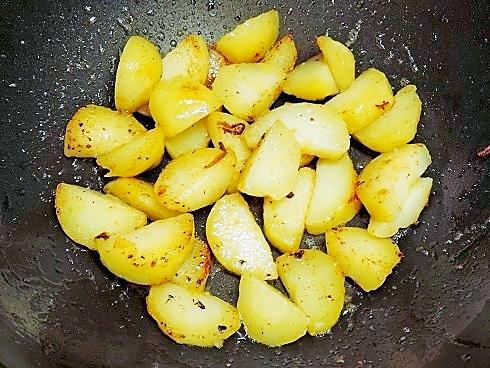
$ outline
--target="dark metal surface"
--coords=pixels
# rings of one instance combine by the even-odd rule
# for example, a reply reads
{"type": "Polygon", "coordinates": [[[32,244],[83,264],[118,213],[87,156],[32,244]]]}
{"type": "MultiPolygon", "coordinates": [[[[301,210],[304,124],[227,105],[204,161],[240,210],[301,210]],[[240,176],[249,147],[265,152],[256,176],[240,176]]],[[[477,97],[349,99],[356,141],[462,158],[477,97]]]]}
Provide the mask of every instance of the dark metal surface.
{"type": "MultiPolygon", "coordinates": [[[[0,362],[9,367],[215,367],[310,366],[379,367],[483,367],[489,358],[488,301],[490,297],[488,241],[489,202],[488,163],[474,154],[490,142],[488,115],[488,2],[459,1],[246,1],[35,1],[7,0],[0,3],[0,216],[0,362]],[[137,33],[152,39],[165,53],[188,32],[200,32],[211,42],[235,24],[273,6],[281,12],[282,33],[293,32],[303,59],[315,52],[313,37],[326,32],[348,43],[357,57],[359,72],[373,65],[386,72],[395,90],[408,82],[417,84],[425,112],[416,141],[427,143],[434,160],[427,174],[435,179],[431,202],[419,225],[401,233],[397,240],[406,257],[380,290],[365,295],[352,288],[353,298],[339,324],[324,338],[306,337],[291,345],[272,349],[251,342],[236,334],[220,349],[197,349],[174,344],[161,333],[145,312],[145,289],[114,278],[103,268],[95,255],[68,241],[60,229],[53,212],[53,190],[60,180],[100,189],[104,182],[92,161],[63,158],[62,140],[65,124],[77,108],[90,102],[112,106],[115,69],[119,54],[129,34],[137,33]]],[[[231,302],[236,298],[237,278],[217,270],[210,279],[210,289],[231,302]]],[[[355,143],[351,153],[359,168],[372,155],[355,143]]],[[[198,231],[202,236],[206,210],[198,213],[198,231]]],[[[307,238],[305,247],[323,243],[323,237],[307,238]]]]}

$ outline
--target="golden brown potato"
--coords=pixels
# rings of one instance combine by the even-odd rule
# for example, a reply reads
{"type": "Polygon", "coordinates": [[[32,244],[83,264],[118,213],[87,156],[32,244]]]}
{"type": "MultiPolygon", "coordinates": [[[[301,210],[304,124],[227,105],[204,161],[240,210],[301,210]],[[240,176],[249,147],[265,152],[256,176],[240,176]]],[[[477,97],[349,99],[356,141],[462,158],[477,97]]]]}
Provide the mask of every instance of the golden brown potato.
{"type": "Polygon", "coordinates": [[[163,170],[155,184],[155,192],[160,203],[164,206],[176,211],[186,212],[196,210],[214,203],[224,194],[235,172],[236,157],[233,151],[228,151],[222,147],[224,149],[212,148],[203,148],[189,152],[171,161],[163,170]]]}
{"type": "Polygon", "coordinates": [[[295,43],[292,35],[286,35],[278,41],[276,43],[269,51],[261,61],[273,65],[279,66],[286,73],[290,71],[294,68],[297,58],[297,51],[295,43]]]}
{"type": "Polygon", "coordinates": [[[155,221],[150,224],[133,231],[123,234],[102,233],[96,237],[95,241],[102,263],[115,275],[133,283],[144,285],[156,285],[173,276],[178,268],[188,256],[192,250],[194,235],[194,220],[192,214],[184,214],[168,219],[155,221]]]}
{"type": "Polygon", "coordinates": [[[389,238],[384,239],[375,237],[369,234],[366,229],[351,227],[341,227],[343,228],[334,229],[327,231],[326,236],[327,247],[328,253],[336,259],[344,274],[353,280],[365,291],[371,291],[380,287],[384,282],[386,278],[400,261],[402,253],[399,250],[398,246],[389,238]]]}
{"type": "Polygon", "coordinates": [[[88,105],[79,109],[67,124],[64,140],[64,154],[68,157],[95,157],[108,152],[119,146],[131,141],[147,130],[130,114],[111,110],[105,107],[94,105],[88,105]]]}
{"type": "Polygon", "coordinates": [[[264,56],[274,44],[277,39],[279,32],[279,13],[275,10],[271,10],[256,17],[249,19],[236,27],[230,32],[221,37],[216,44],[216,49],[234,64],[243,63],[253,63],[261,60],[264,56]]]}
{"type": "Polygon", "coordinates": [[[327,36],[317,37],[317,43],[331,72],[340,91],[343,91],[347,89],[355,79],[355,61],[354,56],[350,50],[343,44],[327,36]]]}
{"type": "Polygon", "coordinates": [[[142,212],[127,205],[110,195],[106,195],[92,190],[74,185],[63,183],[59,183],[56,189],[55,198],[55,204],[56,214],[61,227],[68,237],[77,243],[85,246],[90,249],[96,249],[94,238],[104,233],[117,233],[131,231],[145,225],[147,221],[146,215],[142,212]]]}
{"type": "Polygon", "coordinates": [[[107,183],[104,187],[104,192],[114,196],[131,206],[145,213],[151,220],[159,220],[177,216],[181,212],[173,211],[161,205],[156,197],[153,184],[144,181],[136,178],[119,178],[107,183]]]}
{"type": "Polygon", "coordinates": [[[121,55],[116,74],[115,91],[115,102],[117,110],[130,112],[134,112],[140,107],[148,103],[151,94],[153,89],[160,79],[162,70],[162,61],[157,48],[151,42],[140,36],[131,36],[128,40],[121,55]]]}
{"type": "Polygon", "coordinates": [[[218,51],[216,49],[213,45],[208,45],[209,57],[209,65],[208,74],[205,83],[205,87],[211,88],[212,85],[221,68],[226,65],[229,65],[229,61],[218,51]]]}
{"type": "Polygon", "coordinates": [[[245,272],[253,273],[257,277],[268,280],[277,278],[277,271],[272,256],[271,250],[269,245],[266,241],[262,232],[249,208],[247,203],[239,193],[234,193],[223,197],[217,201],[211,210],[206,223],[206,236],[212,251],[217,260],[229,271],[239,275],[245,272]]]}
{"type": "Polygon", "coordinates": [[[134,140],[118,147],[102,155],[97,158],[97,164],[102,167],[109,170],[105,177],[131,177],[136,176],[156,166],[160,163],[164,153],[165,144],[165,137],[162,128],[155,128],[139,136],[134,140]]]}
{"type": "Polygon", "coordinates": [[[238,310],[248,336],[253,340],[271,347],[284,345],[297,340],[305,334],[308,321],[303,312],[283,294],[265,281],[261,280],[250,274],[244,274],[241,278],[239,288],[239,296],[237,306],[238,310]]]}
{"type": "Polygon", "coordinates": [[[150,98],[150,108],[151,114],[159,127],[162,127],[167,138],[174,136],[188,128],[212,112],[220,108],[221,104],[213,92],[198,82],[189,78],[183,77],[177,77],[167,81],[161,81],[155,88],[150,98]]]}
{"type": "Polygon", "coordinates": [[[201,119],[190,127],[175,136],[166,139],[165,147],[171,158],[176,158],[184,154],[197,149],[209,147],[210,137],[207,128],[205,119],[201,119]]]}

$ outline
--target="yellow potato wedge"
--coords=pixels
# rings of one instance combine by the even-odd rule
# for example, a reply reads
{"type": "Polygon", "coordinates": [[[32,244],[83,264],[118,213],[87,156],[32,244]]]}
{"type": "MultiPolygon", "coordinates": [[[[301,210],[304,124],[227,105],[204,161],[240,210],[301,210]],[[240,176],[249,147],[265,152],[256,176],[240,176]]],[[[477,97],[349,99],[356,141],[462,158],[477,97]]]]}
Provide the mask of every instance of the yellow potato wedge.
{"type": "Polygon", "coordinates": [[[212,251],[217,260],[229,271],[239,275],[248,272],[262,279],[269,280],[277,278],[277,272],[269,245],[249,208],[247,203],[239,193],[235,193],[224,196],[216,202],[207,219],[206,226],[206,236],[212,251]]]}
{"type": "Polygon", "coordinates": [[[250,274],[244,274],[241,278],[239,288],[239,296],[237,304],[237,308],[246,331],[247,335],[253,340],[271,347],[284,345],[293,342],[305,335],[308,321],[303,312],[292,301],[279,291],[265,281],[261,280],[250,274]]]}
{"type": "Polygon", "coordinates": [[[283,253],[292,252],[298,250],[305,228],[305,222],[306,214],[312,193],[315,179],[315,171],[309,168],[301,168],[298,173],[295,185],[290,193],[285,197],[279,200],[273,200],[269,198],[264,198],[263,212],[264,228],[264,232],[269,242],[280,251],[283,253]]]}
{"type": "Polygon", "coordinates": [[[147,104],[154,88],[160,79],[162,70],[162,61],[157,48],[151,42],[140,36],[131,36],[128,40],[121,55],[116,74],[115,91],[115,102],[117,110],[126,111],[132,113],[142,106],[147,104]]]}
{"type": "Polygon", "coordinates": [[[103,189],[105,193],[115,196],[127,204],[143,212],[152,220],[160,220],[176,216],[182,213],[175,211],[173,211],[161,205],[156,197],[153,184],[136,178],[118,178],[106,184],[103,189]]]}
{"type": "Polygon", "coordinates": [[[97,164],[102,167],[109,170],[105,177],[131,177],[136,176],[156,166],[160,163],[164,153],[165,141],[163,130],[159,128],[155,128],[144,133],[139,136],[134,140],[118,147],[102,155],[98,156],[97,160],[97,164]]]}
{"type": "Polygon", "coordinates": [[[280,94],[285,77],[285,73],[280,67],[264,63],[259,63],[255,64],[238,64],[223,66],[217,76],[212,87],[213,91],[230,113],[244,120],[251,121],[255,119],[270,107],[280,94]]]}
{"type": "Polygon", "coordinates": [[[340,91],[345,91],[355,79],[355,61],[353,53],[343,44],[327,36],[319,36],[316,41],[323,55],[325,62],[327,63],[337,85],[340,91]]]}
{"type": "Polygon", "coordinates": [[[88,105],[79,109],[67,124],[64,139],[64,154],[68,157],[97,157],[133,140],[147,130],[130,114],[112,110],[105,107],[94,105],[88,105]]]}
{"type": "Polygon", "coordinates": [[[211,88],[212,85],[221,68],[226,65],[229,65],[229,61],[218,51],[216,49],[213,45],[208,45],[209,59],[209,63],[208,74],[205,83],[204,83],[206,87],[211,88]]]}
{"type": "Polygon", "coordinates": [[[291,299],[305,314],[308,319],[307,331],[311,335],[325,334],[337,323],[344,304],[345,290],[343,274],[335,259],[319,250],[311,249],[302,249],[294,253],[285,254],[275,259],[281,281],[286,288],[291,299]]]}
{"type": "Polygon", "coordinates": [[[164,206],[172,210],[184,212],[193,211],[212,204],[218,200],[225,192],[235,172],[236,157],[233,151],[226,151],[223,146],[222,149],[214,148],[203,148],[189,152],[171,161],[163,170],[155,184],[155,192],[160,203],[164,206]]]}
{"type": "Polygon", "coordinates": [[[142,212],[127,205],[110,195],[105,195],[99,192],[86,188],[75,185],[61,183],[56,187],[55,200],[55,204],[56,214],[61,227],[67,236],[77,243],[85,246],[90,249],[96,249],[94,238],[103,233],[117,233],[130,231],[144,226],[147,222],[146,215],[142,212]]]}
{"type": "Polygon", "coordinates": [[[411,141],[415,136],[420,118],[422,107],[421,100],[417,94],[415,85],[408,85],[398,91],[394,98],[394,104],[392,108],[380,117],[366,127],[354,134],[355,138],[364,145],[373,150],[381,153],[390,151],[411,141]]]}
{"type": "Polygon", "coordinates": [[[417,222],[422,211],[427,204],[431,190],[433,181],[431,178],[419,178],[410,186],[409,193],[405,198],[400,211],[393,221],[387,222],[378,221],[374,218],[371,218],[368,228],[368,232],[372,235],[383,238],[392,236],[401,228],[406,228],[417,222]]]}
{"type": "Polygon", "coordinates": [[[337,159],[341,157],[349,148],[350,144],[350,138],[345,124],[339,116],[328,108],[322,105],[307,103],[289,103],[274,109],[260,117],[248,128],[244,131],[244,138],[249,146],[253,148],[257,147],[264,134],[277,120],[281,120],[289,130],[293,132],[300,146],[302,154],[308,154],[324,158],[337,159]]]}
{"type": "Polygon", "coordinates": [[[221,37],[216,44],[216,49],[234,64],[243,63],[253,63],[262,59],[274,44],[278,37],[279,31],[279,13],[275,10],[271,10],[256,17],[252,18],[237,26],[230,32],[221,37]]]}
{"type": "Polygon", "coordinates": [[[297,51],[295,42],[292,35],[286,35],[278,41],[276,43],[268,52],[262,60],[262,62],[278,66],[286,73],[292,70],[296,64],[297,56],[297,51]]]}
{"type": "Polygon", "coordinates": [[[344,224],[351,220],[361,208],[360,200],[356,197],[355,192],[357,181],[357,174],[354,169],[353,164],[347,153],[343,157],[338,160],[334,161],[326,159],[319,159],[316,166],[316,177],[313,191],[306,216],[306,228],[309,233],[318,235],[323,233],[327,230],[344,224]]]}
{"type": "Polygon", "coordinates": [[[300,167],[303,167],[308,165],[312,162],[315,157],[314,155],[304,154],[302,154],[300,160],[300,167]]]}
{"type": "Polygon", "coordinates": [[[396,244],[390,238],[378,238],[369,234],[366,229],[351,227],[344,227],[327,231],[326,236],[327,249],[329,254],[336,259],[344,274],[355,282],[366,292],[374,290],[380,287],[396,265],[400,262],[402,254],[396,244]]]}
{"type": "Polygon", "coordinates": [[[179,76],[187,77],[201,83],[205,82],[208,74],[209,66],[209,53],[207,45],[202,36],[192,34],[187,36],[177,44],[177,46],[164,57],[162,61],[163,70],[161,78],[164,80],[169,80],[179,76]]]}
{"type": "Polygon", "coordinates": [[[155,221],[150,224],[133,231],[123,234],[113,234],[105,232],[98,235],[95,240],[102,263],[115,275],[133,283],[144,285],[156,285],[173,276],[179,267],[189,255],[192,249],[194,236],[194,220],[192,214],[183,214],[169,219],[155,221]]]}
{"type": "Polygon", "coordinates": [[[152,286],[146,300],[148,312],[157,323],[162,332],[177,343],[202,347],[222,347],[224,340],[234,334],[241,326],[238,312],[234,306],[206,292],[201,292],[170,283],[165,283],[157,286],[152,286]]]}
{"type": "Polygon", "coordinates": [[[205,119],[201,119],[190,127],[175,136],[166,139],[165,147],[171,158],[176,158],[184,154],[197,149],[209,147],[210,137],[207,128],[205,119]]]}
{"type": "Polygon", "coordinates": [[[151,114],[158,126],[162,127],[167,138],[174,136],[188,128],[212,112],[220,108],[221,104],[213,92],[198,82],[189,78],[183,77],[177,77],[170,80],[158,83],[150,97],[150,108],[151,114]]]}
{"type": "Polygon", "coordinates": [[[380,155],[368,163],[359,176],[359,184],[356,191],[359,198],[370,214],[374,218],[378,221],[387,222],[393,221],[400,212],[405,201],[409,193],[410,187],[425,171],[431,162],[431,157],[425,145],[421,144],[410,144],[399,147],[394,150],[380,155]]]}
{"type": "Polygon", "coordinates": [[[300,148],[298,143],[292,132],[287,129],[282,122],[278,120],[266,133],[261,143],[252,154],[247,162],[239,179],[237,187],[243,193],[259,197],[269,197],[275,200],[281,199],[291,192],[295,184],[298,171],[301,154],[300,148]]]}
{"type": "Polygon", "coordinates": [[[176,284],[189,288],[195,289],[200,291],[204,291],[207,279],[211,270],[211,253],[207,243],[198,238],[194,238],[192,251],[169,281],[176,284]]]}
{"type": "Polygon", "coordinates": [[[384,73],[376,69],[372,68],[364,72],[352,82],[349,88],[334,97],[325,104],[339,114],[346,123],[349,133],[353,134],[367,126],[380,117],[392,107],[394,100],[392,89],[384,73]]]}

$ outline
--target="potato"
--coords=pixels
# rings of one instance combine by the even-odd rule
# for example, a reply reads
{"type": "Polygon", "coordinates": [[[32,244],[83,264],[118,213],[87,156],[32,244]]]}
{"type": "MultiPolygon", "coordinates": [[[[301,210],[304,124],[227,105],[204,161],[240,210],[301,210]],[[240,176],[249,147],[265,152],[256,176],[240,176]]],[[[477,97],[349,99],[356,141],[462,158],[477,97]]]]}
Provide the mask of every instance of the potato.
{"type": "Polygon", "coordinates": [[[271,10],[256,17],[249,19],[236,27],[230,32],[221,37],[216,44],[216,49],[234,64],[243,63],[253,63],[262,59],[274,44],[278,37],[279,31],[279,13],[275,10],[271,10]]]}
{"type": "Polygon", "coordinates": [[[97,164],[110,171],[104,176],[109,177],[119,176],[120,177],[132,177],[140,174],[154,167],[160,163],[164,153],[164,147],[165,137],[162,128],[155,128],[139,136],[134,140],[118,147],[102,155],[98,156],[97,160],[97,164]]]}
{"type": "Polygon", "coordinates": [[[411,185],[407,197],[405,197],[400,211],[393,221],[387,222],[378,221],[374,218],[371,218],[368,228],[368,232],[372,235],[383,238],[392,236],[401,228],[406,228],[417,222],[419,216],[424,208],[427,204],[433,181],[431,178],[419,178],[411,185]]]}
{"type": "Polygon", "coordinates": [[[162,127],[167,138],[174,136],[188,128],[212,112],[220,108],[221,104],[213,92],[198,82],[189,78],[181,77],[177,77],[167,81],[161,81],[155,88],[150,98],[150,108],[151,114],[158,126],[162,127]]]}
{"type": "Polygon", "coordinates": [[[345,123],[333,112],[324,106],[310,103],[290,103],[279,107],[262,116],[257,120],[248,128],[244,131],[244,138],[250,148],[256,148],[263,135],[277,120],[281,120],[285,124],[287,128],[293,132],[300,146],[302,154],[308,154],[324,158],[336,159],[341,157],[348,149],[350,145],[350,138],[345,123]]]}
{"type": "Polygon", "coordinates": [[[394,98],[394,104],[392,108],[380,117],[366,127],[355,133],[354,137],[364,145],[373,150],[379,152],[388,152],[411,141],[415,136],[420,118],[422,106],[421,101],[417,94],[415,85],[407,85],[399,91],[394,98]]]}
{"type": "Polygon", "coordinates": [[[359,175],[359,184],[357,188],[357,195],[372,217],[379,221],[386,222],[393,221],[400,212],[404,202],[406,201],[411,186],[424,172],[431,163],[431,157],[425,145],[421,144],[408,144],[400,147],[390,152],[384,153],[369,162],[359,175]]]}
{"type": "Polygon", "coordinates": [[[140,36],[131,36],[128,40],[121,55],[116,74],[115,89],[115,102],[117,110],[132,112],[136,111],[138,108],[148,103],[151,93],[161,77],[162,67],[162,61],[157,48],[151,42],[140,36]]]}
{"type": "Polygon", "coordinates": [[[221,68],[222,67],[229,64],[229,61],[218,51],[216,49],[213,45],[208,45],[209,59],[209,63],[208,74],[205,83],[204,83],[206,87],[210,88],[212,85],[221,68]]]}
{"type": "Polygon", "coordinates": [[[298,173],[295,186],[287,196],[279,200],[273,200],[269,198],[264,199],[263,213],[264,225],[264,232],[269,242],[279,250],[284,253],[298,250],[304,231],[306,214],[312,193],[315,177],[315,171],[309,168],[301,168],[298,173]]]}
{"type": "Polygon", "coordinates": [[[162,61],[163,68],[162,75],[162,80],[169,80],[179,76],[187,77],[201,83],[205,82],[208,74],[209,64],[209,53],[207,45],[202,36],[190,34],[177,44],[177,46],[164,57],[162,61]]]}
{"type": "Polygon", "coordinates": [[[147,221],[146,215],[142,212],[127,205],[110,195],[106,195],[92,190],[74,185],[63,183],[57,184],[55,195],[55,204],[56,214],[61,227],[68,237],[77,243],[85,246],[90,249],[95,249],[95,245],[94,238],[102,233],[115,233],[131,231],[145,225],[147,221]]]}
{"type": "Polygon", "coordinates": [[[399,250],[398,246],[389,238],[384,239],[375,237],[369,234],[366,229],[351,227],[341,227],[343,228],[334,229],[327,231],[326,235],[327,249],[329,254],[336,259],[344,274],[349,277],[354,281],[366,292],[374,290],[380,287],[396,265],[400,262],[402,253],[399,250]]]}
{"type": "Polygon", "coordinates": [[[133,140],[139,135],[147,131],[131,114],[111,110],[105,107],[94,105],[88,105],[78,110],[67,124],[64,139],[64,154],[68,157],[95,157],[108,152],[117,147],[133,140]]]}
{"type": "Polygon", "coordinates": [[[334,97],[325,104],[338,113],[346,123],[349,133],[353,134],[367,126],[377,119],[392,107],[394,99],[392,89],[385,75],[378,70],[371,68],[364,72],[356,79],[351,84],[345,91],[334,97]]]}
{"type": "Polygon", "coordinates": [[[197,149],[209,147],[210,137],[207,128],[205,119],[201,119],[190,127],[178,134],[166,140],[165,147],[171,158],[176,158],[184,154],[197,149]]]}
{"type": "Polygon", "coordinates": [[[193,211],[209,205],[217,201],[225,192],[235,172],[236,157],[233,151],[226,151],[223,146],[223,149],[213,148],[203,148],[189,152],[171,161],[162,171],[155,184],[155,192],[160,203],[164,206],[172,210],[184,212],[193,211]]]}
{"type": "Polygon", "coordinates": [[[253,273],[256,277],[268,280],[277,278],[277,271],[272,256],[271,250],[269,245],[266,241],[262,232],[249,208],[247,203],[239,193],[234,193],[223,197],[216,202],[207,219],[206,226],[206,236],[212,251],[217,260],[229,271],[239,275],[245,272],[253,273]]]}
{"type": "Polygon", "coordinates": [[[339,93],[339,90],[327,64],[324,62],[323,57],[319,58],[314,57],[299,65],[289,72],[283,87],[283,91],[288,94],[306,100],[322,100],[329,96],[339,93]]]}
{"type": "Polygon", "coordinates": [[[131,282],[142,285],[153,285],[158,284],[173,276],[179,267],[189,255],[192,249],[194,236],[194,220],[192,214],[184,214],[168,219],[155,221],[148,225],[124,234],[113,234],[106,232],[100,234],[95,238],[96,246],[103,264],[115,275],[131,282]]]}
{"type": "Polygon", "coordinates": [[[239,288],[239,296],[237,304],[237,308],[248,336],[255,341],[272,347],[284,345],[295,341],[306,334],[307,319],[303,312],[283,294],[265,281],[261,280],[250,274],[244,274],[241,278],[239,288]]]}
{"type": "Polygon", "coordinates": [[[317,43],[324,57],[326,63],[327,63],[336,83],[336,84],[340,91],[345,91],[355,79],[355,61],[353,53],[343,44],[327,36],[317,37],[317,43]]]}
{"type": "Polygon", "coordinates": [[[248,121],[252,121],[271,106],[281,93],[284,80],[286,76],[283,70],[277,66],[264,63],[256,64],[239,64],[223,66],[217,76],[212,87],[214,92],[218,97],[229,112],[238,117],[248,121]]]}
{"type": "Polygon", "coordinates": [[[352,162],[347,153],[343,157],[338,160],[334,161],[326,159],[319,159],[316,168],[316,177],[313,192],[306,216],[306,225],[307,231],[311,234],[322,234],[327,230],[344,224],[351,220],[361,208],[360,200],[356,197],[355,192],[357,181],[357,174],[354,169],[352,162]]]}
{"type": "Polygon", "coordinates": [[[345,294],[344,277],[334,258],[319,250],[311,249],[302,249],[294,253],[285,254],[275,259],[280,278],[286,288],[291,299],[305,314],[308,319],[307,329],[310,335],[324,334],[330,330],[338,320],[343,307],[345,294]]]}
{"type": "Polygon", "coordinates": [[[301,155],[300,147],[292,132],[287,129],[282,122],[278,120],[266,133],[261,143],[258,147],[252,154],[247,162],[239,179],[237,187],[243,193],[259,197],[269,197],[275,200],[281,199],[291,192],[295,184],[301,155]]]}
{"type": "Polygon", "coordinates": [[[297,58],[297,51],[295,43],[292,35],[286,35],[277,42],[268,52],[262,60],[264,62],[273,65],[279,66],[286,73],[290,71],[294,68],[297,58]]]}
{"type": "Polygon", "coordinates": [[[300,167],[303,167],[308,165],[312,162],[315,157],[314,155],[304,154],[302,154],[300,160],[300,167]]]}
{"type": "Polygon", "coordinates": [[[202,347],[222,347],[224,340],[231,336],[240,328],[241,324],[237,310],[230,304],[206,292],[201,292],[170,283],[166,283],[156,286],[152,286],[146,300],[148,312],[157,323],[162,332],[177,343],[202,347]]]}
{"type": "Polygon", "coordinates": [[[207,244],[202,239],[194,238],[192,252],[179,268],[169,281],[182,286],[195,289],[200,291],[204,291],[207,279],[211,270],[211,253],[207,244]]]}
{"type": "Polygon", "coordinates": [[[106,184],[103,189],[105,193],[112,195],[118,198],[129,205],[145,213],[151,220],[160,220],[176,216],[180,214],[180,212],[173,211],[161,205],[157,199],[154,190],[153,184],[144,181],[136,178],[119,178],[106,184]]]}

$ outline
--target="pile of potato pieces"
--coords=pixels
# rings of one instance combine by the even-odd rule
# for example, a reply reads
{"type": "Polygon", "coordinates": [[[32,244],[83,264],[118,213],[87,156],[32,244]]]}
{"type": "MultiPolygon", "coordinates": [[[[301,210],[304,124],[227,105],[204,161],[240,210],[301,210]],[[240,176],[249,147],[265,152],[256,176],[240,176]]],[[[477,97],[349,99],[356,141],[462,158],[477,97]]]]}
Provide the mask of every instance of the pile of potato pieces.
{"type": "Polygon", "coordinates": [[[61,182],[56,189],[55,208],[61,227],[72,240],[99,253],[101,261],[112,273],[133,283],[152,286],[147,299],[148,312],[167,336],[179,343],[204,347],[219,346],[243,324],[250,339],[272,347],[291,343],[304,335],[324,335],[338,320],[344,304],[344,277],[349,277],[366,292],[379,288],[403,256],[390,236],[416,222],[431,192],[432,179],[421,177],[432,160],[424,144],[408,144],[415,136],[422,106],[414,85],[404,87],[394,96],[385,74],[372,68],[355,77],[355,59],[348,47],[324,35],[316,39],[321,53],[296,66],[297,50],[291,34],[279,39],[279,12],[272,10],[248,20],[218,40],[212,47],[199,35],[189,35],[162,59],[153,43],[137,35],[129,38],[122,53],[116,75],[115,100],[117,111],[94,105],[83,106],[68,123],[64,143],[66,157],[91,157],[115,179],[104,186],[104,193],[61,182]],[[211,267],[211,253],[225,269],[241,277],[237,308],[204,290],[211,267]],[[370,149],[381,153],[357,175],[348,153],[351,135],[370,149]],[[195,237],[192,211],[213,205],[206,223],[207,243],[195,237]],[[305,230],[311,234],[325,234],[328,254],[317,249],[298,249],[305,230]],[[264,198],[263,214],[264,226],[261,230],[241,193],[264,198]],[[135,177],[159,165],[166,150],[172,158],[153,185],[135,177]],[[363,205],[372,217],[367,229],[343,226],[357,214],[363,205]],[[290,103],[268,110],[282,92],[311,102],[290,103]],[[155,128],[148,130],[132,116],[135,111],[154,118],[155,128]],[[265,282],[279,277],[290,297],[265,282]],[[283,254],[274,261],[269,243],[283,254]],[[317,102],[334,95],[325,103],[317,102]]]}

